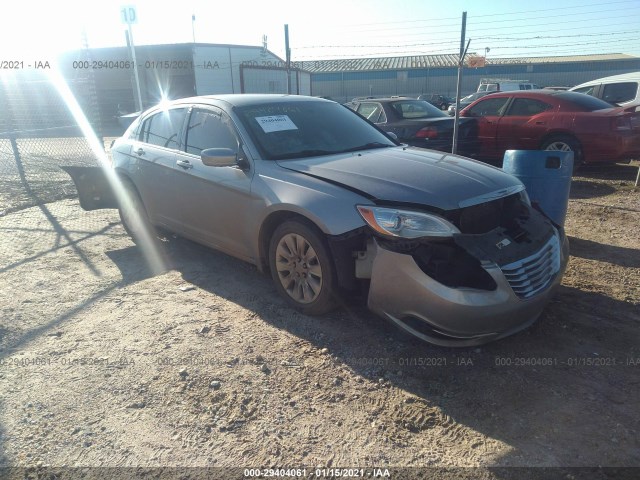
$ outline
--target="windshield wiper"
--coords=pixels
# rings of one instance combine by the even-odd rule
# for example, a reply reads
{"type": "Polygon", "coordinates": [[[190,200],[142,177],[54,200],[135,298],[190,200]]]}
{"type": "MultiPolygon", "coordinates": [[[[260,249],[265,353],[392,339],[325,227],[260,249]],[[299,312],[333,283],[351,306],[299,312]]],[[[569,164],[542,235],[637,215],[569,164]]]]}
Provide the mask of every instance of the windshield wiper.
{"type": "Polygon", "coordinates": [[[395,145],[390,144],[386,144],[378,142],[373,142],[363,145],[347,149],[341,151],[341,153],[347,152],[351,152],[363,150],[382,148],[394,147],[395,145]]]}

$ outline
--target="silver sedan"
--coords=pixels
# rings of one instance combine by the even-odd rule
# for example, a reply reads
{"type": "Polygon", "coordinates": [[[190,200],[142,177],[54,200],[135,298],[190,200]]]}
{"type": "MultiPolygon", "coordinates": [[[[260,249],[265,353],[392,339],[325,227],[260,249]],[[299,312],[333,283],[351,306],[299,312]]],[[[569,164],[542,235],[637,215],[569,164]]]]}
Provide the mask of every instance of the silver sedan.
{"type": "Polygon", "coordinates": [[[252,263],[272,276],[277,290],[294,307],[307,314],[324,314],[336,306],[340,297],[365,288],[369,308],[419,338],[440,345],[475,345],[500,338],[522,329],[536,320],[561,280],[569,254],[563,231],[530,205],[522,182],[498,169],[463,157],[402,145],[351,110],[331,101],[310,97],[278,95],[222,95],[182,99],[158,106],[142,114],[112,147],[113,165],[107,168],[66,168],[75,179],[83,209],[119,208],[124,226],[144,251],[154,250],[155,228],[160,227],[252,263]]]}

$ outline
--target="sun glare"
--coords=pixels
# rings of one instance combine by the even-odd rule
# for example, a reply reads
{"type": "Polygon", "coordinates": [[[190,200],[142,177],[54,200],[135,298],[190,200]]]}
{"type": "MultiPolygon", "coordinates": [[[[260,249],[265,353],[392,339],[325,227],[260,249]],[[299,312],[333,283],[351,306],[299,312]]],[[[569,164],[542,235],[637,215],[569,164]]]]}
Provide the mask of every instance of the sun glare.
{"type": "MultiPolygon", "coordinates": [[[[145,225],[138,211],[131,207],[132,201],[128,192],[111,166],[104,149],[77,101],[58,69],[53,69],[46,74],[59,93],[82,132],[92,151],[106,175],[111,187],[121,204],[134,216],[133,222],[138,225],[145,225]]],[[[169,270],[154,240],[155,232],[144,229],[141,233],[139,246],[150,269],[154,275],[169,270]]]]}

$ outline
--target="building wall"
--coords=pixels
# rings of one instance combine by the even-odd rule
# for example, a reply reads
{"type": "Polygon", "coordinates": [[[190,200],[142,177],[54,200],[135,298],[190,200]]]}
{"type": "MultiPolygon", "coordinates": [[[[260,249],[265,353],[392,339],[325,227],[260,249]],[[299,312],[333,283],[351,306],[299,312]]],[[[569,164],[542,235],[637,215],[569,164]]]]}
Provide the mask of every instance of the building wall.
{"type": "MultiPolygon", "coordinates": [[[[416,96],[425,93],[438,93],[452,96],[456,96],[457,68],[433,68],[348,72],[316,73],[311,74],[313,95],[328,96],[337,101],[342,102],[350,101],[353,97],[373,95],[377,96],[400,95],[416,96]]],[[[464,68],[461,89],[463,95],[475,92],[482,78],[506,78],[530,81],[541,86],[571,86],[605,76],[640,71],[640,59],[620,59],[622,60],[558,63],[492,65],[482,68],[464,68]]]]}
{"type": "Polygon", "coordinates": [[[282,94],[287,93],[287,79],[286,70],[280,69],[275,70],[271,69],[250,67],[242,68],[242,93],[265,93],[282,94]]]}
{"type": "MultiPolygon", "coordinates": [[[[277,67],[258,67],[243,65],[241,67],[241,81],[242,93],[262,93],[287,94],[287,74],[285,68],[277,67]]],[[[311,77],[310,73],[297,70],[290,70],[291,93],[299,95],[311,95],[311,77]]]]}
{"type": "MultiPolygon", "coordinates": [[[[136,60],[141,89],[142,105],[143,109],[149,108],[164,99],[177,99],[196,95],[241,93],[240,66],[256,66],[267,69],[278,69],[284,66],[284,62],[274,54],[259,47],[228,45],[184,44],[136,46],[136,60]]],[[[136,112],[136,90],[133,64],[127,47],[112,47],[110,48],[86,49],[65,53],[60,58],[63,74],[70,83],[79,87],[74,90],[78,97],[92,96],[91,100],[97,103],[102,125],[110,129],[120,129],[116,117],[124,112],[136,112]],[[95,91],[90,92],[85,88],[91,82],[95,91]]],[[[252,88],[253,92],[267,93],[271,74],[266,71],[261,83],[257,79],[252,88]]],[[[279,91],[286,92],[286,74],[284,78],[279,91]]],[[[310,79],[306,89],[310,90],[310,79]]]]}
{"type": "MultiPolygon", "coordinates": [[[[270,52],[265,52],[258,48],[237,46],[195,46],[193,54],[195,81],[197,95],[236,93],[242,93],[240,66],[279,67],[282,63],[281,59],[270,52]]],[[[265,91],[255,90],[261,93],[266,93],[265,91]]],[[[284,86],[286,92],[286,76],[284,86]]],[[[269,80],[265,79],[268,85],[269,80]]]]}
{"type": "Polygon", "coordinates": [[[298,71],[298,75],[299,95],[312,95],[312,89],[311,74],[307,72],[298,71]]]}

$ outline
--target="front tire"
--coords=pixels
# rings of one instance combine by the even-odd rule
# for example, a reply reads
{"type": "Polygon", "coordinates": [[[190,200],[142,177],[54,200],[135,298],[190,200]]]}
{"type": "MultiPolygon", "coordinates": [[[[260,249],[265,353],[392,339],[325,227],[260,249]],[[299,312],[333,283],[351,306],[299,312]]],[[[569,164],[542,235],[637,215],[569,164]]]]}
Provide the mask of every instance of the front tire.
{"type": "Polygon", "coordinates": [[[328,312],[335,308],[336,291],[335,269],[325,240],[317,229],[295,220],[289,220],[277,227],[272,236],[269,248],[269,263],[272,277],[279,292],[293,307],[306,314],[315,315],[320,315],[328,312]]]}

